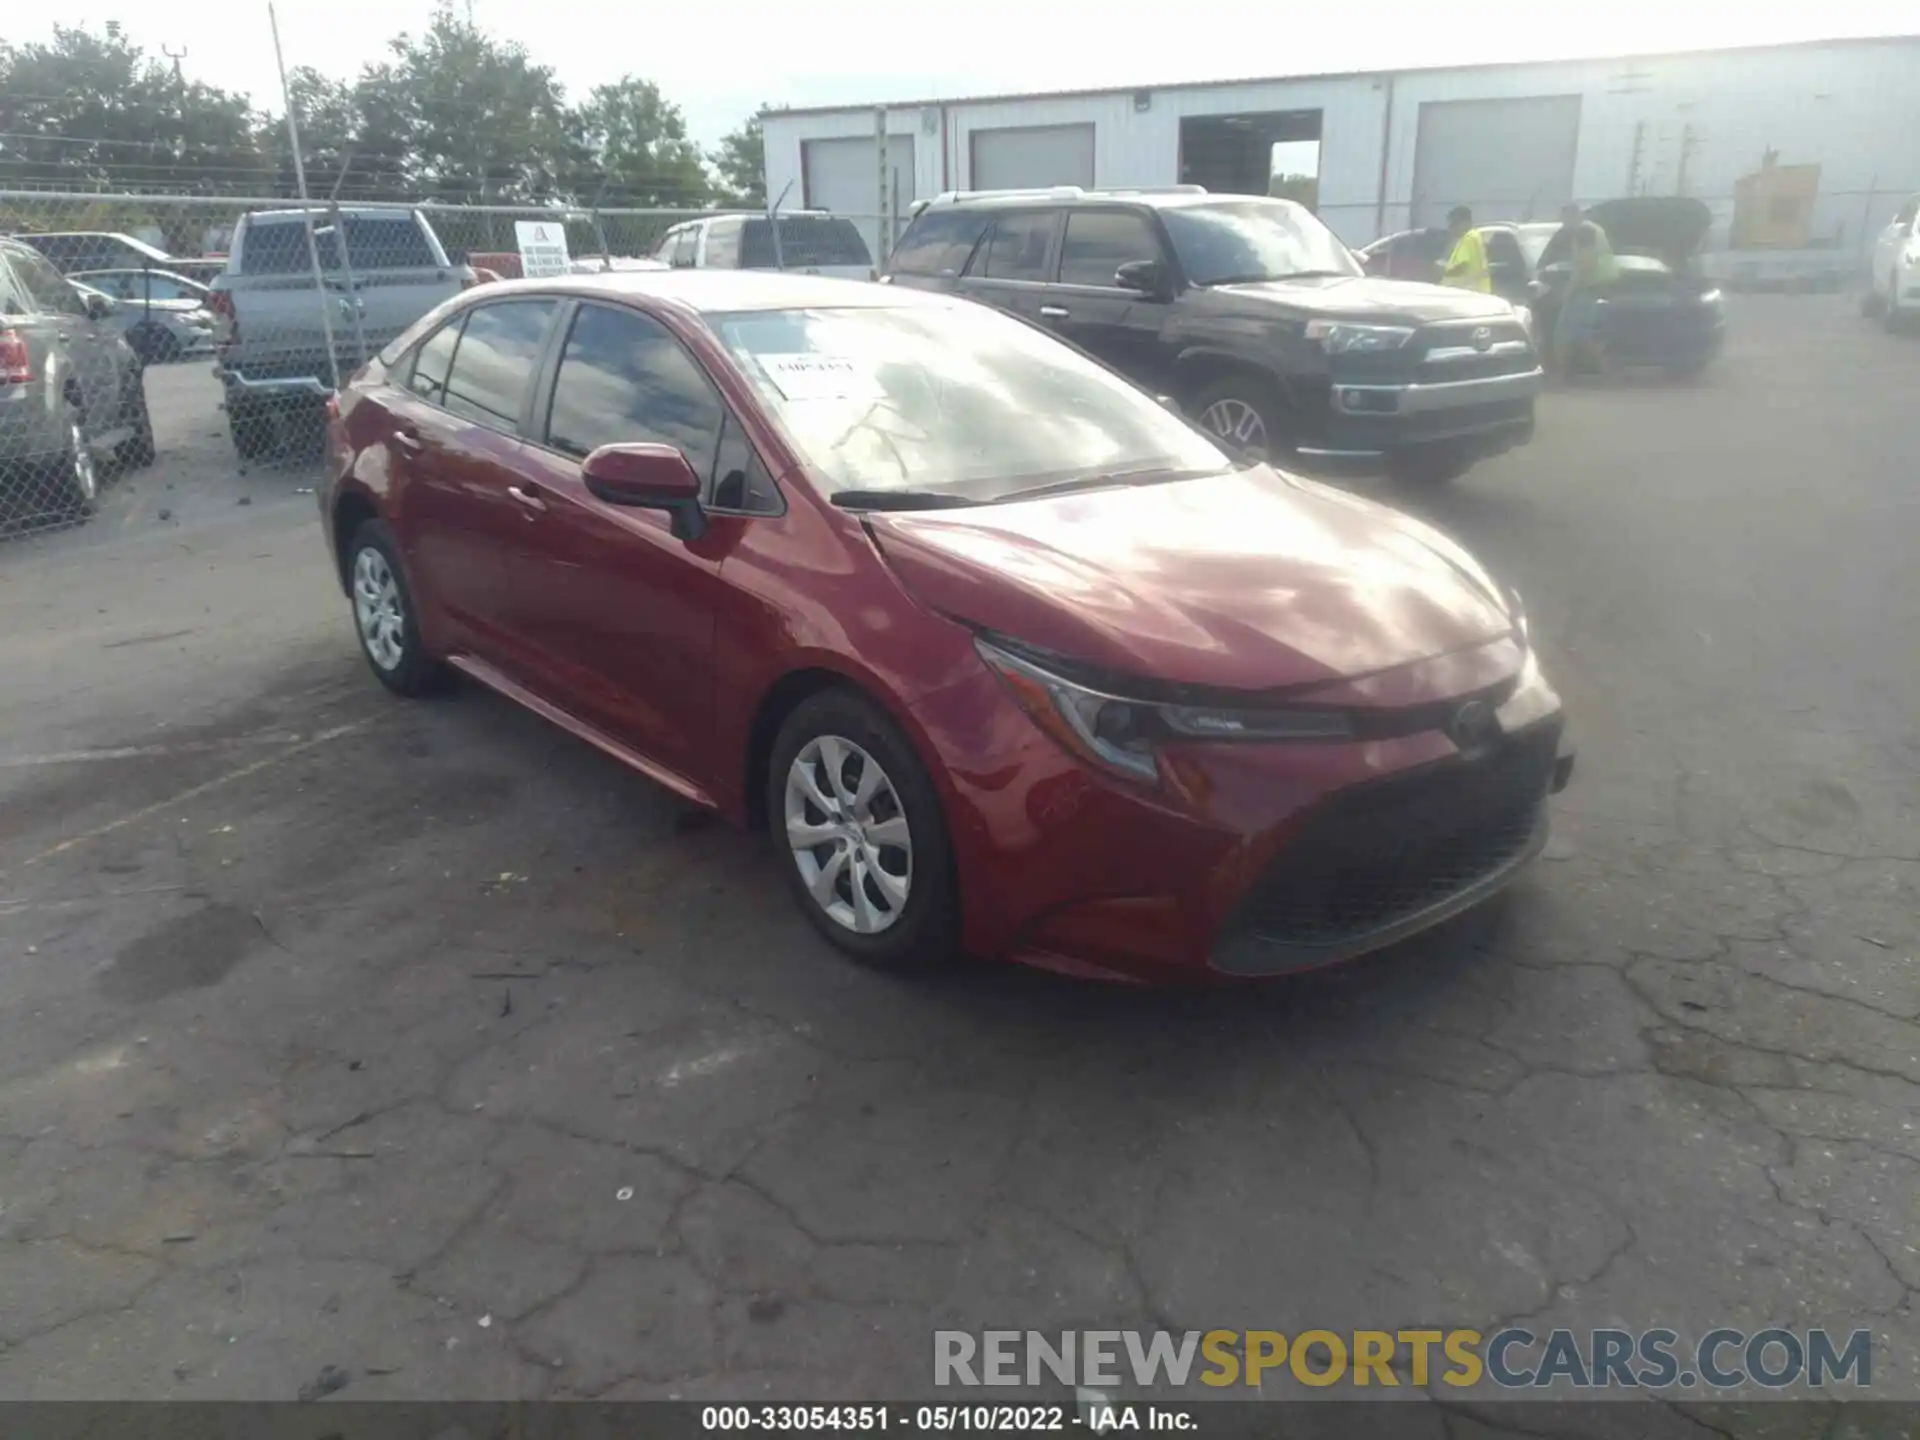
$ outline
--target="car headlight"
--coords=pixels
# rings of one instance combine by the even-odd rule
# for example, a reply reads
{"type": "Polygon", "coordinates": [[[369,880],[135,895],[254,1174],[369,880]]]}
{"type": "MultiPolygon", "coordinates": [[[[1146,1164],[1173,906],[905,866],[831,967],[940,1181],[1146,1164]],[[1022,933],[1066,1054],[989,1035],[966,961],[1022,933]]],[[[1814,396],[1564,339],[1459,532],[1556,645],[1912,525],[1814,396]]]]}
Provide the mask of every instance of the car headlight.
{"type": "Polygon", "coordinates": [[[1131,779],[1158,783],[1157,747],[1165,741],[1272,741],[1341,739],[1353,734],[1352,718],[1344,711],[1305,709],[1246,709],[1172,704],[1114,695],[1070,679],[1027,655],[977,636],[976,649],[1039,727],[1080,758],[1131,779]]]}
{"type": "Polygon", "coordinates": [[[1317,319],[1307,322],[1305,333],[1306,339],[1318,341],[1328,354],[1387,351],[1400,348],[1410,340],[1416,331],[1411,327],[1364,324],[1317,319]]]}
{"type": "Polygon", "coordinates": [[[1716,305],[1722,302],[1722,291],[1716,287],[1703,292],[1697,297],[1700,303],[1708,305],[1716,305]]]}

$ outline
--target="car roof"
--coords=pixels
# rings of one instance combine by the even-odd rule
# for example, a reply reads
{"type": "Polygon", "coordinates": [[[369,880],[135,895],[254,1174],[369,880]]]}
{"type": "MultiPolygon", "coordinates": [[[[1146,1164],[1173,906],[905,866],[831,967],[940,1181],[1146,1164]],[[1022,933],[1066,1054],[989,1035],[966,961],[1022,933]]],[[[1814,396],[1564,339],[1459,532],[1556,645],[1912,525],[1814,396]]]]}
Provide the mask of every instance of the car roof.
{"type": "Polygon", "coordinates": [[[1078,194],[1055,193],[1040,189],[994,193],[961,194],[952,200],[926,207],[924,211],[952,208],[1042,208],[1096,206],[1134,206],[1158,209],[1194,208],[1247,203],[1297,206],[1298,202],[1283,197],[1222,192],[1146,190],[1085,190],[1078,194]]]}
{"type": "Polygon", "coordinates": [[[69,277],[100,276],[125,274],[132,275],[143,275],[150,274],[164,276],[190,284],[197,285],[202,283],[163,268],[156,267],[114,266],[69,272],[69,277]]]}
{"type": "Polygon", "coordinates": [[[580,275],[501,282],[468,292],[479,301],[517,291],[561,292],[585,298],[662,300],[699,313],[820,308],[859,308],[948,307],[960,303],[939,294],[860,281],[768,271],[719,269],[669,269],[580,275]]]}

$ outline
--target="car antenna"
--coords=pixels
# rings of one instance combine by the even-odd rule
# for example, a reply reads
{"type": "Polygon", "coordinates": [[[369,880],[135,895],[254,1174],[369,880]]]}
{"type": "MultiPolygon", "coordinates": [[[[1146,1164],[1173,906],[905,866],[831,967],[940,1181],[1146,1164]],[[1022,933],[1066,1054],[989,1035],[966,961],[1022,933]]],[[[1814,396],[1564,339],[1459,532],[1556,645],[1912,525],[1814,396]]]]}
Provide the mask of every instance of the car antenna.
{"type": "Polygon", "coordinates": [[[784,271],[783,250],[777,216],[780,208],[791,189],[793,183],[790,179],[778,196],[768,205],[767,216],[773,244],[776,271],[784,271]]]}

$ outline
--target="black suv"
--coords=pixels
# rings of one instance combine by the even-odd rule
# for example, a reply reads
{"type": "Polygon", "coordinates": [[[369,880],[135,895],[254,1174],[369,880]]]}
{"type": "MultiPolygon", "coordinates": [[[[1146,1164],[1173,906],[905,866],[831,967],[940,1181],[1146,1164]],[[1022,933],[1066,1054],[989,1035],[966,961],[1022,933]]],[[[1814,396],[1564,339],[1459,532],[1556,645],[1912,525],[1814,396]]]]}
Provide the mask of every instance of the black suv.
{"type": "Polygon", "coordinates": [[[1427,284],[1368,277],[1352,252],[1304,207],[1287,200],[1207,194],[1191,186],[1169,190],[988,192],[942,196],[922,206],[885,265],[885,283],[959,293],[1043,326],[1149,389],[1171,396],[1206,429],[1244,452],[1305,462],[1372,462],[1410,479],[1444,480],[1531,437],[1542,373],[1525,316],[1496,296],[1427,284]]]}

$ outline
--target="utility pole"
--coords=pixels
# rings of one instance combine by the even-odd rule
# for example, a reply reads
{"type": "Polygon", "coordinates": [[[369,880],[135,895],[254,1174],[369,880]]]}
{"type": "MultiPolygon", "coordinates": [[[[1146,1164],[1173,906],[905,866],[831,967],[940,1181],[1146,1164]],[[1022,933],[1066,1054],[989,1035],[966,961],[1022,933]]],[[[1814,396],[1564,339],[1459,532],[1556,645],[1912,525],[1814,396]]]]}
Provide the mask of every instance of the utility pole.
{"type": "Polygon", "coordinates": [[[176,88],[183,91],[184,83],[181,63],[189,52],[185,46],[177,51],[163,44],[161,48],[164,56],[172,61],[173,65],[176,88]]]}
{"type": "Polygon", "coordinates": [[[1684,126],[1680,145],[1675,190],[1676,195],[1685,195],[1687,191],[1689,165],[1698,143],[1698,136],[1692,124],[1688,123],[1684,126]]]}
{"type": "Polygon", "coordinates": [[[297,125],[296,110],[288,83],[275,7],[272,0],[267,0],[267,9],[286,114],[287,126],[303,220],[307,247],[319,308],[318,312],[327,351],[328,369],[334,393],[340,390],[340,379],[329,305],[330,299],[319,258],[297,125]]]}
{"type": "Polygon", "coordinates": [[[1640,193],[1640,181],[1646,125],[1643,119],[1635,127],[1625,194],[1630,196],[1640,193]]]}

